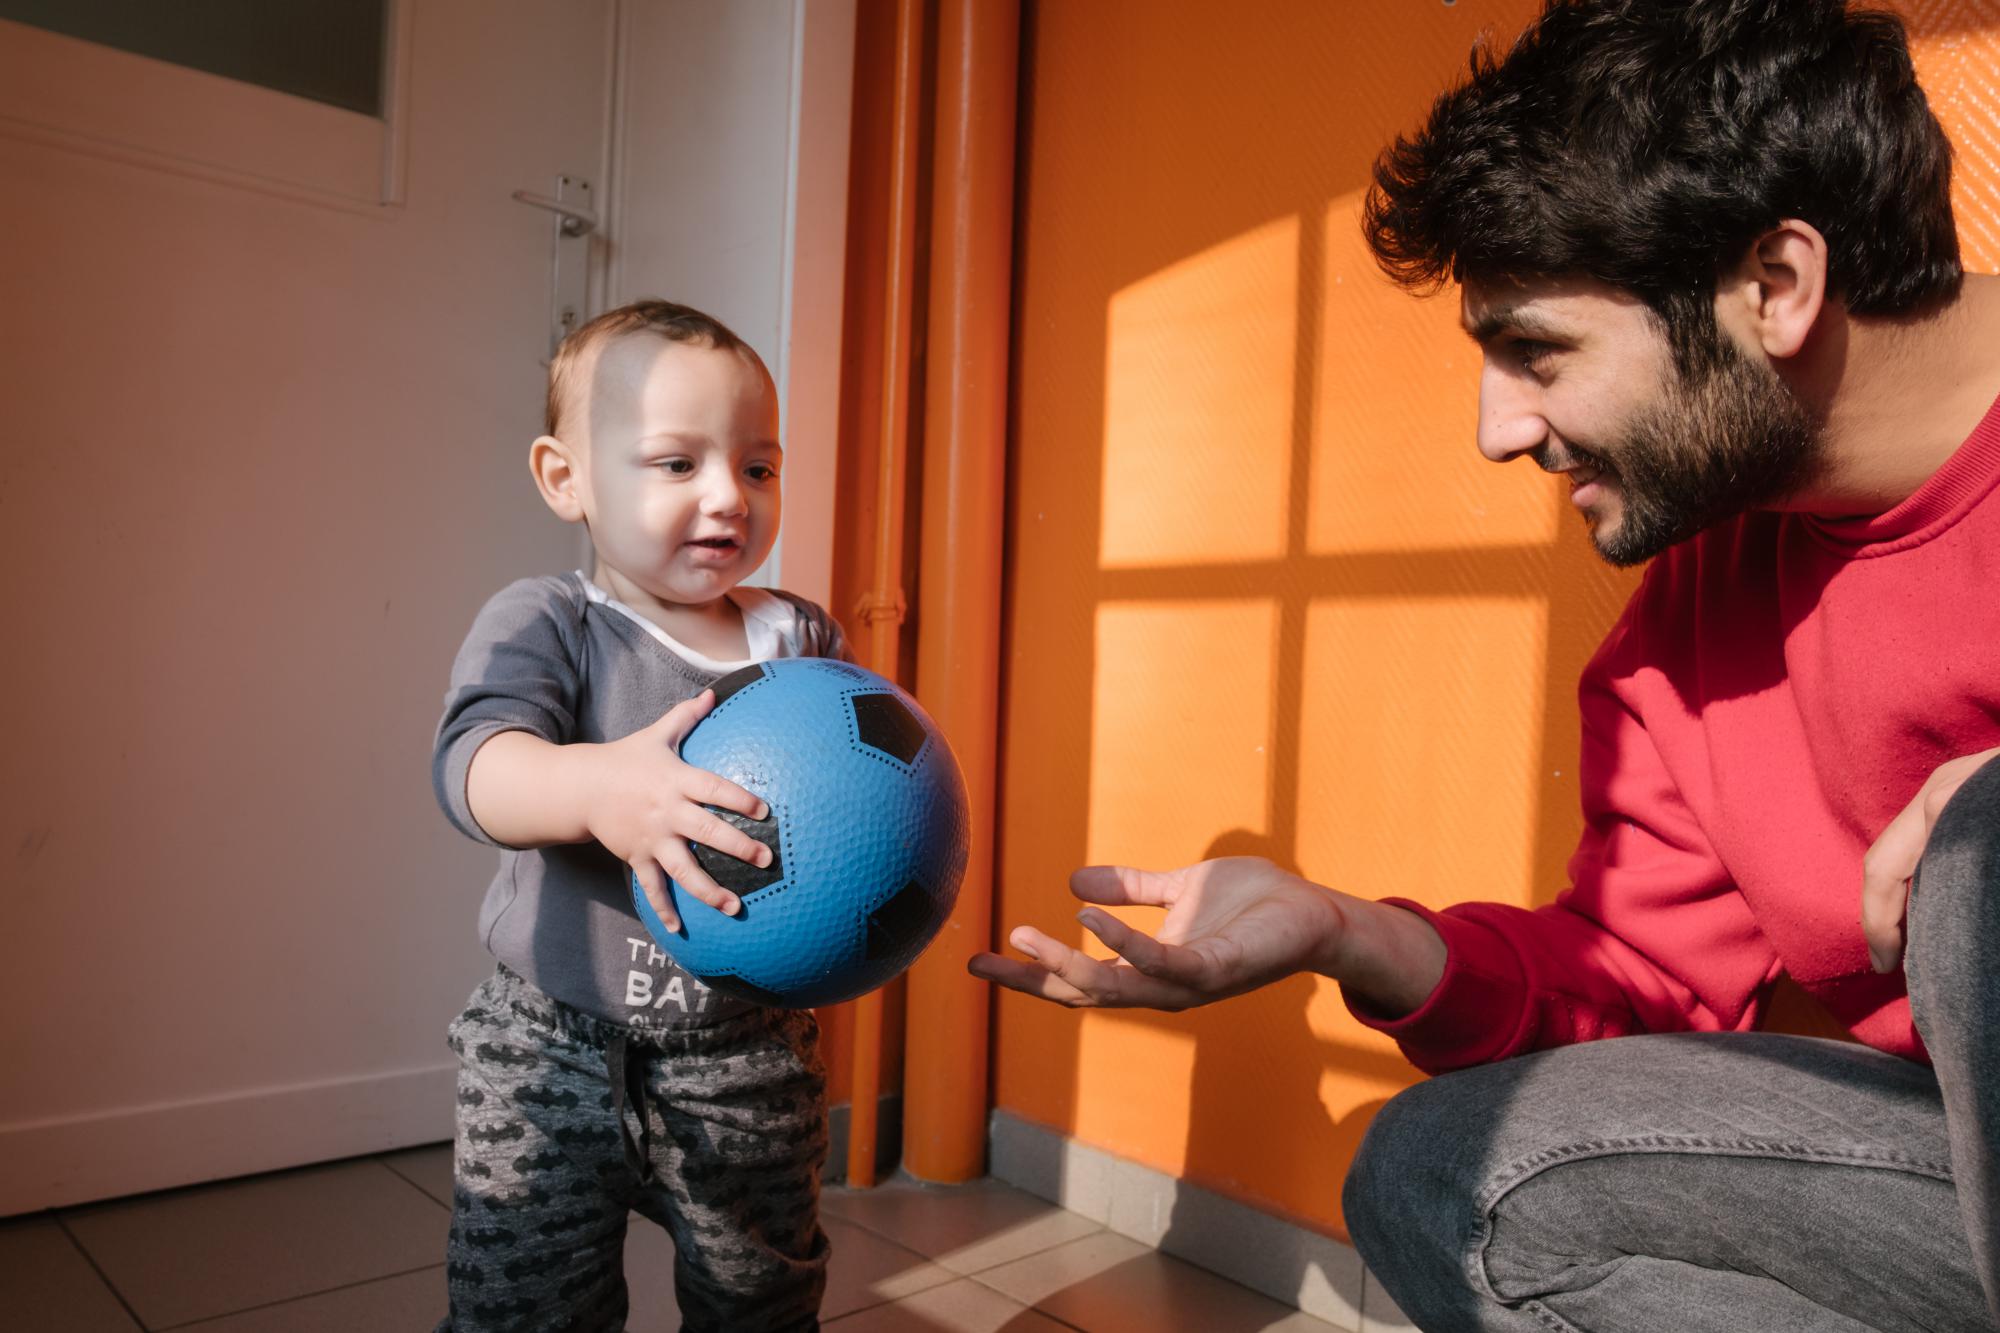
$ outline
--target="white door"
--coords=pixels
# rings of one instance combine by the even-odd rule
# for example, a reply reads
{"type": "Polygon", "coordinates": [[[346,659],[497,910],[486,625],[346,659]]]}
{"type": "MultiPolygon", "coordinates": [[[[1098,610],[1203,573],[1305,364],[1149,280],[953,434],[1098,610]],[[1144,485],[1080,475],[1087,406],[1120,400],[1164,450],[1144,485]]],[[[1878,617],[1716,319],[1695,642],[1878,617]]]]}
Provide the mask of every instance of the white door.
{"type": "Polygon", "coordinates": [[[612,45],[611,0],[393,0],[385,120],[0,21],[0,494],[0,647],[7,714],[0,754],[0,1214],[450,1137],[452,1071],[442,1029],[487,967],[473,917],[494,857],[447,830],[428,787],[429,746],[452,654],[481,601],[509,578],[573,565],[577,536],[545,514],[526,477],[525,446],[538,428],[550,311],[551,216],[513,201],[514,190],[548,193],[562,174],[601,181],[612,45]]]}

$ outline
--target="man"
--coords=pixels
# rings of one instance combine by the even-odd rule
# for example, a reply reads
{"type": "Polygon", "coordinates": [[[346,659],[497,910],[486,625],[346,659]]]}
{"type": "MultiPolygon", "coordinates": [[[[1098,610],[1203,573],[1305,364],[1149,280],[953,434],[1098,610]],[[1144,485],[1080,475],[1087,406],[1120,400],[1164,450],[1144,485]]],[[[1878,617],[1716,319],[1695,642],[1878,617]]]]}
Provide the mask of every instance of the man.
{"type": "Polygon", "coordinates": [[[1343,1200],[1358,1248],[1404,1310],[1429,1330],[1987,1329],[2000,1305],[2000,969],[1986,960],[1999,939],[2000,529],[2000,280],[1962,275],[1949,195],[1950,152],[1913,76],[1900,23],[1829,0],[1554,0],[1502,60],[1488,55],[1378,162],[1366,228],[1384,270],[1413,287],[1459,282],[1464,325],[1483,351],[1478,447],[1562,474],[1605,559],[1652,566],[1582,679],[1584,832],[1561,900],[1538,911],[1474,902],[1444,912],[1322,888],[1253,858],[1158,872],[1091,866],[1071,880],[1086,903],[1166,906],[1157,938],[1088,907],[1083,922],[1120,957],[1101,963],[1029,927],[1010,937],[1029,963],[983,954],[974,973],[1064,1004],[1187,1008],[1309,969],[1337,979],[1351,1008],[1438,1077],[1395,1098],[1370,1129],[1343,1200]],[[1788,972],[1855,1034],[1853,1045],[1756,1032],[1772,983],[1788,972]]]}

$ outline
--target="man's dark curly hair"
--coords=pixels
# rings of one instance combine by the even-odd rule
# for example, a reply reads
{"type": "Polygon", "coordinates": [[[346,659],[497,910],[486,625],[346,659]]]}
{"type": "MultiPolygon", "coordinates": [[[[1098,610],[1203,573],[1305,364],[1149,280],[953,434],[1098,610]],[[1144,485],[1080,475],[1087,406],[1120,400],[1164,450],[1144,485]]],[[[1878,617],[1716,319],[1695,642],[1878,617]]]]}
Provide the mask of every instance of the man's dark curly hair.
{"type": "Polygon", "coordinates": [[[1957,292],[1963,274],[1950,199],[1950,148],[1915,79],[1902,22],[1889,13],[1849,9],[1843,0],[1551,0],[1503,58],[1484,45],[1473,53],[1469,80],[1437,98],[1425,127],[1380,154],[1365,209],[1365,234],[1382,269],[1404,286],[1432,290],[1451,280],[1582,274],[1633,292],[1659,316],[1684,369],[1705,363],[1716,338],[1713,304],[1717,281],[1757,235],[1788,216],[1810,223],[1827,239],[1830,289],[1857,315],[1915,312],[1957,292]]]}

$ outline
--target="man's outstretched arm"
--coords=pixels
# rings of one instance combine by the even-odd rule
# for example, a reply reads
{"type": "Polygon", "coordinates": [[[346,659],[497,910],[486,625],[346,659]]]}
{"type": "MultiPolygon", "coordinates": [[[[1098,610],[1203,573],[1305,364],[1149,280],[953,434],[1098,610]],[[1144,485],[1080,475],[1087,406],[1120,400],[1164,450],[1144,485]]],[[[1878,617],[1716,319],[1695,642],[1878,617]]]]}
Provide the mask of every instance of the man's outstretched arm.
{"type": "Polygon", "coordinates": [[[1420,1008],[1444,974],[1447,946],[1426,919],[1395,906],[1359,899],[1313,883],[1258,857],[1215,859],[1164,873],[1110,865],[1086,867],[1071,875],[1071,892],[1087,904],[1078,919],[1119,957],[1098,960],[1031,927],[1016,927],[1008,941],[1029,959],[1026,963],[986,952],[969,961],[972,974],[1070,1007],[1144,1007],[1177,1011],[1246,992],[1306,970],[1339,981],[1350,1001],[1387,1020],[1420,1008]],[[1099,908],[1122,905],[1162,906],[1167,914],[1156,936],[1136,930],[1099,908]]]}

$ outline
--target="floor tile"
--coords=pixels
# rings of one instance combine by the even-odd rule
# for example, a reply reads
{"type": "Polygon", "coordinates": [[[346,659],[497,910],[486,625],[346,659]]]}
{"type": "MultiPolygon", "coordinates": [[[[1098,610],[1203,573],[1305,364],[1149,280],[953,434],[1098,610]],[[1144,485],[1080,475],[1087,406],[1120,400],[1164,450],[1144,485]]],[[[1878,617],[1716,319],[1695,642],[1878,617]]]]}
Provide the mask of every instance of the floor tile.
{"type": "MultiPolygon", "coordinates": [[[[827,1288],[821,1309],[822,1319],[829,1320],[951,1282],[955,1275],[916,1253],[839,1218],[827,1214],[821,1218],[832,1249],[827,1288]]],[[[680,1324],[673,1284],[673,1246],[665,1231],[635,1214],[630,1220],[623,1258],[631,1306],[627,1333],[677,1333],[680,1324]]]]}
{"type": "MultiPolygon", "coordinates": [[[[451,1145],[437,1144],[329,1165],[94,1205],[0,1223],[0,1281],[7,1327],[60,1328],[66,1333],[139,1333],[140,1324],[185,1333],[343,1333],[357,1329],[429,1329],[447,1304],[442,1267],[451,1183],[451,1145]]],[[[942,1189],[902,1178],[868,1191],[828,1188],[821,1217],[834,1249],[822,1319],[835,1333],[1177,1333],[1334,1333],[1335,1328],[992,1179],[942,1189]]],[[[624,1253],[631,1304],[628,1333],[678,1333],[670,1241],[662,1229],[634,1215],[624,1253]]],[[[1387,1333],[1394,1311],[1372,1284],[1365,1303],[1387,1333]]]]}
{"type": "Polygon", "coordinates": [[[43,1213],[0,1222],[0,1292],[6,1293],[0,1307],[9,1326],[24,1329],[61,1329],[68,1333],[138,1333],[138,1325],[51,1214],[43,1213]]]}
{"type": "Polygon", "coordinates": [[[829,1214],[821,1217],[832,1248],[826,1296],[822,1306],[822,1318],[831,1319],[866,1307],[897,1300],[953,1281],[954,1273],[915,1252],[867,1229],[829,1214]]]}
{"type": "Polygon", "coordinates": [[[629,1218],[623,1258],[629,1301],[629,1312],[625,1333],[677,1333],[681,1326],[674,1288],[673,1270],[674,1248],[665,1229],[634,1213],[629,1218]]]}
{"type": "Polygon", "coordinates": [[[1367,1271],[1364,1276],[1364,1290],[1362,1308],[1361,1333],[1418,1333],[1414,1325],[1400,1309],[1372,1273],[1367,1271]]]}
{"type": "Polygon", "coordinates": [[[1127,1238],[1106,1231],[980,1274],[977,1280],[1086,1333],[1298,1333],[1333,1333],[1336,1327],[1184,1262],[1158,1253],[1127,1238]]]}
{"type": "Polygon", "coordinates": [[[174,1333],[356,1333],[360,1330],[401,1330],[412,1333],[432,1328],[445,1315],[448,1301],[443,1265],[432,1268],[381,1279],[175,1328],[174,1333]]]}
{"type": "Polygon", "coordinates": [[[408,1180],[447,1208],[452,1206],[453,1174],[453,1145],[449,1142],[381,1154],[376,1158],[390,1169],[408,1180]]]}
{"type": "Polygon", "coordinates": [[[869,1190],[829,1189],[823,1197],[823,1211],[883,1235],[962,1275],[975,1273],[1103,1230],[1098,1224],[1010,1186],[988,1179],[957,1186],[931,1186],[897,1178],[869,1190]]]}
{"type": "Polygon", "coordinates": [[[1067,1326],[1029,1309],[972,1279],[959,1279],[892,1303],[825,1322],[829,1333],[1070,1333],[1067,1326]]]}
{"type": "Polygon", "coordinates": [[[61,1215],[77,1242],[146,1325],[158,1328],[240,1311],[436,1265],[442,1260],[450,1214],[379,1162],[363,1159],[64,1210],[61,1215]]]}

